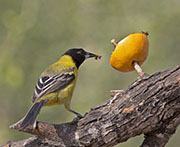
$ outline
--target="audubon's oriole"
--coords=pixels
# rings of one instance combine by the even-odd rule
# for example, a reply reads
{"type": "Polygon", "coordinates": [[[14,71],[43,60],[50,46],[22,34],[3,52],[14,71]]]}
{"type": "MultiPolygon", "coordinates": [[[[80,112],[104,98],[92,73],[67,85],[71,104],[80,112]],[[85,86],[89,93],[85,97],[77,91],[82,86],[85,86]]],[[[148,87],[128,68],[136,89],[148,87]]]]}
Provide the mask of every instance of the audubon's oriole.
{"type": "Polygon", "coordinates": [[[101,56],[99,56],[94,54],[86,51],[80,48],[72,48],[74,49],[70,49],[63,54],[58,61],[51,65],[42,73],[37,82],[35,88],[32,99],[33,105],[25,116],[21,125],[21,128],[24,128],[30,125],[32,125],[35,129],[36,125],[36,119],[39,112],[43,105],[44,106],[49,106],[59,104],[63,104],[67,110],[77,115],[77,116],[81,116],[80,114],[71,109],[70,108],[70,103],[75,86],[78,75],[78,69],[81,64],[88,58],[94,57],[97,58],[101,56]]]}

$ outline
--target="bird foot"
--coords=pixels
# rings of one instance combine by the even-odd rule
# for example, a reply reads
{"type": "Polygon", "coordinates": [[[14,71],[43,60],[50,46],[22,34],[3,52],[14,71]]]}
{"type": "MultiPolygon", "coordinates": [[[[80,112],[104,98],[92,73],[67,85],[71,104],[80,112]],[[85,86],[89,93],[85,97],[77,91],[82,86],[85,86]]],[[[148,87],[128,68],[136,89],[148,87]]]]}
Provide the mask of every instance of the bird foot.
{"type": "Polygon", "coordinates": [[[76,123],[81,119],[85,117],[88,113],[87,111],[83,116],[81,115],[77,115],[77,117],[75,117],[71,123],[76,123]]]}

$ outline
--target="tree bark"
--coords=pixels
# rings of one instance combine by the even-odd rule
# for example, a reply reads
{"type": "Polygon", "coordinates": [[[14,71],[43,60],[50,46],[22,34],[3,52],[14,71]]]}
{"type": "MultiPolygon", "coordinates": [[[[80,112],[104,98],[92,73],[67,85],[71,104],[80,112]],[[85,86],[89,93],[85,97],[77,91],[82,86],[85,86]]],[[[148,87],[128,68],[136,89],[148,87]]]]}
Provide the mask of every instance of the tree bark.
{"type": "Polygon", "coordinates": [[[17,147],[39,147],[43,146],[52,147],[58,146],[67,147],[78,146],[109,147],[128,140],[130,138],[139,135],[144,134],[145,138],[141,146],[142,147],[164,147],[175,132],[180,122],[180,66],[175,67],[175,68],[161,72],[156,73],[150,76],[146,75],[138,79],[125,90],[120,90],[112,91],[112,97],[100,105],[93,108],[90,111],[85,117],[79,120],[78,119],[68,123],[55,125],[42,122],[38,122],[38,126],[35,130],[30,127],[23,130],[19,130],[19,127],[22,121],[21,120],[17,123],[11,126],[11,128],[36,135],[36,136],[20,141],[7,143],[6,146],[17,147]]]}

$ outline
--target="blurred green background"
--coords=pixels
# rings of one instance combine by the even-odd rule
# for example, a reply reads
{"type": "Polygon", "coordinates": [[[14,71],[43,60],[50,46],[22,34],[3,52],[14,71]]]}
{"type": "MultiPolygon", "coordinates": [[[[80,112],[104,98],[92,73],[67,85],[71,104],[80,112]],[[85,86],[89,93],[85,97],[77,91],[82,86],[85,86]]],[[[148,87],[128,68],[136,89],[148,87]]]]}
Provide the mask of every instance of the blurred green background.
{"type": "MultiPolygon", "coordinates": [[[[170,68],[179,65],[180,57],[180,1],[178,0],[165,0],[161,1],[153,0],[129,0],[127,1],[121,0],[31,0],[0,0],[0,114],[1,118],[0,125],[0,145],[5,144],[8,140],[15,141],[31,136],[24,133],[8,129],[9,125],[21,119],[32,105],[31,98],[36,81],[44,68],[58,59],[67,49],[75,47],[81,47],[89,51],[102,55],[102,59],[98,61],[88,59],[80,68],[78,81],[71,104],[71,107],[82,114],[90,110],[90,108],[100,104],[110,97],[108,92],[112,89],[124,89],[137,78],[136,72],[122,73],[115,71],[109,64],[109,60],[114,47],[109,41],[113,38],[119,40],[131,33],[145,31],[149,32],[149,39],[150,47],[148,59],[143,65],[143,70],[150,74],[170,68]]],[[[65,110],[63,106],[56,106],[52,107],[45,107],[37,119],[51,123],[63,123],[72,120],[75,116],[65,110]]],[[[116,146],[119,147],[126,147],[139,146],[143,140],[143,135],[133,138],[124,143],[116,146]]],[[[166,147],[178,147],[179,141],[180,129],[172,138],[166,147]]]]}

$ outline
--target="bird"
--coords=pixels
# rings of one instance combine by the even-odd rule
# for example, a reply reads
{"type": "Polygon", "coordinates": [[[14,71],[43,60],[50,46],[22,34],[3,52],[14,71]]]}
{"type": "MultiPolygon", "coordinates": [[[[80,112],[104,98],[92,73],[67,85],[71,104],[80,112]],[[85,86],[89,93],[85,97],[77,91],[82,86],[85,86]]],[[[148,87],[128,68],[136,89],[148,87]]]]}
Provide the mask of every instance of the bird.
{"type": "Polygon", "coordinates": [[[70,104],[72,96],[76,83],[78,75],[78,70],[80,66],[86,59],[95,57],[95,59],[101,58],[101,56],[96,55],[92,53],[88,52],[81,48],[73,48],[68,50],[62,55],[58,61],[52,64],[47,68],[42,73],[36,83],[36,84],[32,98],[33,105],[32,106],[25,116],[21,124],[20,128],[24,129],[28,126],[33,126],[33,128],[36,128],[36,120],[38,115],[40,111],[43,106],[50,106],[59,104],[60,105],[64,105],[65,109],[73,113],[79,117],[82,117],[82,115],[75,111],[71,109],[70,108],[70,104]]]}
{"type": "Polygon", "coordinates": [[[148,33],[146,32],[143,32],[139,33],[134,33],[129,35],[117,43],[114,38],[110,42],[114,45],[115,49],[111,56],[110,61],[111,66],[117,70],[123,72],[127,72],[131,71],[136,70],[139,76],[141,77],[145,74],[140,66],[141,66],[146,59],[148,55],[149,46],[148,37],[147,39],[148,33]]]}

